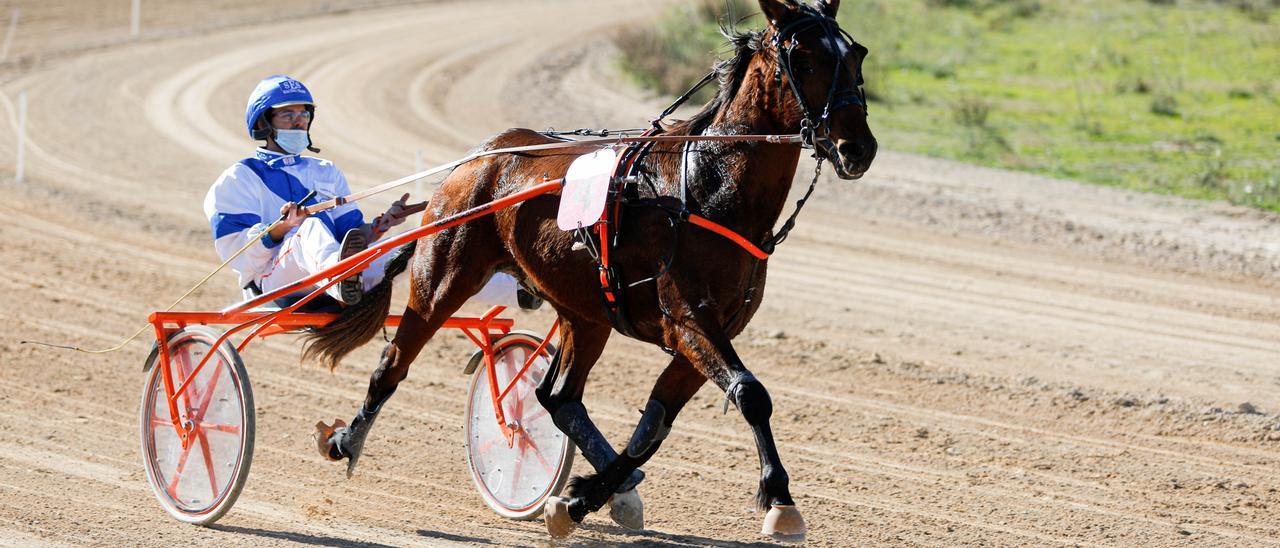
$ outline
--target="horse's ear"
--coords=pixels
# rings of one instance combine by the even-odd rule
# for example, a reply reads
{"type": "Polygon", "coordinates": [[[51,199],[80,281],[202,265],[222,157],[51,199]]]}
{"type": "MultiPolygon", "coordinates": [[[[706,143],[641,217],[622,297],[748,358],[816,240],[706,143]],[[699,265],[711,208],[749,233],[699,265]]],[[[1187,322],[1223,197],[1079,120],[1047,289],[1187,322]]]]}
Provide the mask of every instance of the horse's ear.
{"type": "Polygon", "coordinates": [[[791,0],[758,0],[763,13],[770,24],[776,27],[781,26],[788,18],[796,8],[796,4],[791,0]]]}
{"type": "Polygon", "coordinates": [[[840,5],[840,0],[825,0],[825,4],[823,7],[823,12],[827,17],[835,18],[840,5]]]}

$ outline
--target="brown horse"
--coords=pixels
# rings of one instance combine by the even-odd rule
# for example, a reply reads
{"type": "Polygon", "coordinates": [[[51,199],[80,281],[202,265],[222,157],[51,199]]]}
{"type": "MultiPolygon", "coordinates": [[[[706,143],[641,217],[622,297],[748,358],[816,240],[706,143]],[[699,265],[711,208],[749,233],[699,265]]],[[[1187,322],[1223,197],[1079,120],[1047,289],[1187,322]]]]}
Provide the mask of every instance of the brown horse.
{"type": "MultiPolygon", "coordinates": [[[[372,423],[426,342],[497,270],[511,273],[554,308],[563,321],[558,352],[536,395],[559,427],[573,440],[598,473],[573,480],[567,498],[548,501],[546,520],[553,535],[562,535],[617,493],[627,492],[644,478],[638,469],[657,451],[682,408],[709,378],[737,406],[754,433],[762,469],[757,503],[769,510],[764,531],[779,538],[803,538],[804,523],[795,507],[769,425],[773,403],[764,387],[743,364],[730,342],[749,322],[760,303],[767,267],[726,238],[680,221],[673,208],[710,218],[755,243],[768,242],[785,205],[802,149],[788,144],[700,142],[656,144],[640,163],[641,195],[623,210],[612,252],[615,273],[631,282],[651,277],[650,282],[623,286],[631,336],[667,349],[674,357],[656,381],[635,432],[620,455],[598,431],[581,402],[585,383],[614,327],[602,300],[597,259],[575,244],[575,234],[557,229],[558,195],[545,195],[407,245],[389,265],[385,282],[312,339],[307,352],[331,365],[376,333],[388,311],[392,277],[412,267],[411,295],[403,321],[372,375],[367,397],[349,427],[322,430],[321,449],[330,459],[348,458],[353,469],[372,423]]],[[[878,146],[866,122],[866,103],[860,87],[864,48],[847,38],[834,21],[839,0],[812,7],[790,0],[758,0],[770,24],[761,31],[735,36],[736,56],[718,65],[720,93],[691,119],[665,128],[668,135],[805,134],[819,158],[831,161],[841,179],[857,179],[869,168],[878,146]]],[[[579,147],[532,153],[492,156],[459,167],[443,182],[424,215],[423,224],[511,194],[546,177],[563,177],[572,160],[594,149],[579,147]]],[[[534,130],[514,129],[491,138],[480,150],[555,142],[534,130]]]]}

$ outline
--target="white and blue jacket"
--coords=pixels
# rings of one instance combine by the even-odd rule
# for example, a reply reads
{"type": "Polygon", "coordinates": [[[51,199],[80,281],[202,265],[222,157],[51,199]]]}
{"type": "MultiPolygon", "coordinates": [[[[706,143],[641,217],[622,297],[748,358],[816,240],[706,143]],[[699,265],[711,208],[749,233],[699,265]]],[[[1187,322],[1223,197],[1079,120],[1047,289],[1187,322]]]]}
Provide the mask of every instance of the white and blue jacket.
{"type": "MultiPolygon", "coordinates": [[[[287,202],[299,202],[314,189],[318,194],[302,206],[350,194],[348,183],[343,173],[332,162],[312,157],[282,154],[259,148],[255,156],[240,161],[225,170],[209,190],[204,200],[204,212],[209,221],[218,254],[224,261],[251,240],[256,242],[229,265],[240,274],[240,286],[244,288],[271,270],[280,242],[272,239],[264,230],[280,216],[280,210],[287,202]]],[[[354,203],[348,203],[315,215],[326,225],[338,242],[349,229],[364,225],[363,215],[354,203]]]]}

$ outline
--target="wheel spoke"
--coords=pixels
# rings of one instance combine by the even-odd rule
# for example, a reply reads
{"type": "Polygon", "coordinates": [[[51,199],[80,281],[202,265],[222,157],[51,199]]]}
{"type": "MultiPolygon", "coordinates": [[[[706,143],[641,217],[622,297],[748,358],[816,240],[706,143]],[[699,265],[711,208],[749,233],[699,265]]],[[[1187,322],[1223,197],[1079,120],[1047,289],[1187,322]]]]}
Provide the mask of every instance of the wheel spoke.
{"type": "Polygon", "coordinates": [[[220,493],[217,484],[213,461],[207,437],[203,429],[197,426],[196,432],[201,446],[210,485],[212,496],[212,500],[216,501],[220,493]]]}
{"type": "MultiPolygon", "coordinates": [[[[173,385],[175,390],[185,384],[188,375],[190,371],[188,367],[190,352],[190,346],[179,355],[175,355],[178,367],[172,371],[178,375],[177,382],[173,385]]],[[[188,386],[188,389],[179,395],[182,403],[178,406],[182,411],[189,407],[190,398],[188,391],[194,394],[195,386],[188,386]]],[[[171,360],[171,364],[176,360],[171,360]]]]}
{"type": "Polygon", "coordinates": [[[202,398],[197,412],[191,419],[194,424],[199,425],[207,411],[213,397],[225,363],[220,354],[218,357],[218,363],[214,370],[212,379],[207,386],[202,398]]]}
{"type": "MultiPolygon", "coordinates": [[[[524,404],[524,400],[520,397],[516,397],[514,403],[512,404],[513,408],[512,417],[519,419],[523,421],[524,404]]],[[[520,381],[518,378],[516,382],[520,381]]]]}
{"type": "Polygon", "coordinates": [[[240,426],[234,425],[211,423],[201,423],[200,428],[206,431],[211,431],[225,433],[236,434],[240,433],[241,429],[240,426]]]}
{"type": "Polygon", "coordinates": [[[527,417],[525,417],[526,421],[531,423],[539,419],[548,415],[547,411],[539,405],[539,407],[531,414],[527,417]]]}
{"type": "Polygon", "coordinates": [[[178,501],[176,490],[177,485],[180,480],[191,451],[194,445],[194,441],[192,444],[184,448],[177,464],[174,470],[173,475],[167,489],[172,499],[178,501]]]}
{"type": "Polygon", "coordinates": [[[484,441],[477,449],[477,454],[485,454],[497,444],[502,439],[498,438],[495,438],[484,441]]]}
{"type": "Polygon", "coordinates": [[[220,494],[218,489],[215,470],[207,435],[202,421],[211,403],[226,363],[221,354],[216,355],[217,363],[211,374],[212,378],[206,386],[200,402],[199,408],[191,419],[195,433],[200,441],[213,499],[216,500],[220,494]]]}
{"type": "Polygon", "coordinates": [[[509,492],[509,496],[513,497],[517,496],[516,490],[519,483],[522,467],[518,458],[513,465],[512,479],[508,482],[510,486],[509,492]]]}
{"type": "Polygon", "coordinates": [[[534,450],[532,452],[540,463],[549,476],[553,474],[553,470],[545,459],[532,437],[526,437],[525,440],[526,445],[534,450]]]}
{"type": "Polygon", "coordinates": [[[153,415],[151,419],[151,424],[153,427],[160,426],[166,426],[170,428],[174,428],[171,420],[166,418],[161,418],[157,416],[153,415]]]}

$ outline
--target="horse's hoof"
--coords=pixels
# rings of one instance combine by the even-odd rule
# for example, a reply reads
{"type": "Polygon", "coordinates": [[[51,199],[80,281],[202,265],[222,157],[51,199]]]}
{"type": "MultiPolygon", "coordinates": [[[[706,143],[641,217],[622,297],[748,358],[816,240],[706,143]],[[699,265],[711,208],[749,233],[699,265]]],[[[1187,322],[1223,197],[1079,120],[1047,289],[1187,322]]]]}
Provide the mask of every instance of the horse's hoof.
{"type": "Polygon", "coordinates": [[[566,538],[573,532],[577,525],[570,515],[568,500],[557,496],[548,498],[544,506],[543,516],[548,532],[553,538],[560,539],[566,538]]]}
{"type": "Polygon", "coordinates": [[[313,438],[317,445],[317,449],[324,458],[331,461],[338,461],[342,459],[341,455],[336,452],[334,436],[335,432],[340,429],[346,428],[346,423],[340,419],[335,419],[334,425],[328,425],[322,421],[316,423],[313,438]]]}
{"type": "Polygon", "coordinates": [[[762,534],[766,535],[779,542],[801,542],[805,540],[806,525],[798,509],[793,505],[774,505],[766,515],[763,523],[762,534]]]}
{"type": "Polygon", "coordinates": [[[615,523],[625,528],[633,530],[640,530],[644,528],[644,509],[642,500],[634,488],[624,492],[614,494],[609,501],[609,514],[615,523]]]}

